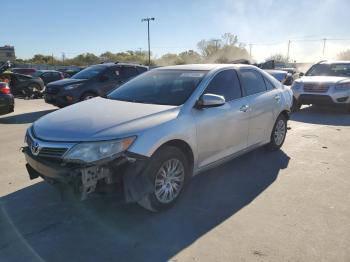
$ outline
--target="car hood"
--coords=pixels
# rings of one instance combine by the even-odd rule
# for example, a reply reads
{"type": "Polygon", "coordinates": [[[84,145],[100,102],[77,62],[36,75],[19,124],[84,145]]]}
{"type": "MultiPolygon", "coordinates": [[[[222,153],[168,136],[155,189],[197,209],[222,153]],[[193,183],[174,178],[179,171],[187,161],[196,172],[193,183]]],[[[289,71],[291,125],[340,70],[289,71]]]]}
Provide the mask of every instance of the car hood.
{"type": "Polygon", "coordinates": [[[83,83],[84,82],[88,80],[86,79],[74,79],[69,78],[65,79],[54,81],[48,84],[47,87],[48,88],[54,87],[67,86],[73,84],[83,83]]]}
{"type": "Polygon", "coordinates": [[[49,141],[75,142],[84,141],[94,141],[114,139],[132,135],[136,135],[144,130],[174,119],[178,116],[180,107],[174,106],[136,103],[106,99],[98,97],[90,100],[78,103],[51,113],[37,120],[33,125],[33,129],[35,136],[42,140],[49,141]]]}
{"type": "Polygon", "coordinates": [[[327,84],[334,84],[345,81],[350,81],[350,78],[345,77],[329,76],[304,76],[301,78],[294,81],[299,82],[306,84],[310,83],[327,84]]]}

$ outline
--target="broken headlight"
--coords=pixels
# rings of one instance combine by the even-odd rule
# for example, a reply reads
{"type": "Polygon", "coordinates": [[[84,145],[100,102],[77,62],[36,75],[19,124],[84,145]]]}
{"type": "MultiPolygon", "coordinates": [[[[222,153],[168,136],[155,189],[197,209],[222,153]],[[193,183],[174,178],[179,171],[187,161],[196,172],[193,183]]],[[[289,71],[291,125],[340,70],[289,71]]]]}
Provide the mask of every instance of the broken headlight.
{"type": "Polygon", "coordinates": [[[89,163],[105,159],[114,157],[120,153],[127,150],[129,148],[136,138],[137,137],[129,137],[122,139],[118,140],[114,140],[94,142],[88,142],[80,143],[72,147],[64,156],[64,160],[75,162],[82,162],[89,163]]]}

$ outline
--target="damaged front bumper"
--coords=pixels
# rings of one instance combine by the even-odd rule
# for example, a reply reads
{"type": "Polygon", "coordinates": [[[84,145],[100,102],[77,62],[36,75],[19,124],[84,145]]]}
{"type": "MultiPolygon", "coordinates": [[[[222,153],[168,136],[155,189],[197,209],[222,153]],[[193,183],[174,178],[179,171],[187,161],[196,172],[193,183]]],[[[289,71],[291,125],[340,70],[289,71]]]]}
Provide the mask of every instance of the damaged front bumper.
{"type": "Polygon", "coordinates": [[[92,193],[101,187],[110,186],[120,183],[123,185],[124,194],[126,202],[138,202],[144,195],[153,191],[154,187],[145,171],[148,161],[146,157],[126,152],[107,162],[102,162],[91,165],[83,164],[65,163],[56,159],[52,159],[34,156],[28,146],[22,149],[27,163],[26,166],[30,179],[34,179],[40,177],[51,184],[65,185],[72,188],[75,194],[80,200],[84,200],[92,193]]]}

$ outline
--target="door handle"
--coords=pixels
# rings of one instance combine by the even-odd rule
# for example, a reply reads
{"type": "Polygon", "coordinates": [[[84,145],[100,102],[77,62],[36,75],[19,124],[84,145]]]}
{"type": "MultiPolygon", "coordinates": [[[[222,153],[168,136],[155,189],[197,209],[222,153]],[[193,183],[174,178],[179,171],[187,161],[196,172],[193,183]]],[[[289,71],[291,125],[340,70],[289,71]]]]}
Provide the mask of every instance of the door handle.
{"type": "Polygon", "coordinates": [[[247,112],[249,108],[249,105],[243,105],[240,107],[240,111],[245,112],[247,112]]]}

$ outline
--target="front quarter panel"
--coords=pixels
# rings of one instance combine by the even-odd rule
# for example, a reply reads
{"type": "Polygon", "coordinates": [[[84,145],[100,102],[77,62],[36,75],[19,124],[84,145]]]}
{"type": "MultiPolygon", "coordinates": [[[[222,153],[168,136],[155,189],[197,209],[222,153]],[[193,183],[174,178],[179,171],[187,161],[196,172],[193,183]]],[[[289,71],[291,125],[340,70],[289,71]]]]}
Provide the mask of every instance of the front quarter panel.
{"type": "Polygon", "coordinates": [[[164,144],[172,140],[181,140],[187,143],[191,148],[194,154],[194,160],[196,163],[196,142],[196,131],[194,122],[191,115],[180,115],[173,120],[151,128],[144,131],[139,134],[136,140],[129,149],[128,151],[131,152],[149,157],[151,157],[156,150],[164,144]]]}

